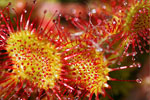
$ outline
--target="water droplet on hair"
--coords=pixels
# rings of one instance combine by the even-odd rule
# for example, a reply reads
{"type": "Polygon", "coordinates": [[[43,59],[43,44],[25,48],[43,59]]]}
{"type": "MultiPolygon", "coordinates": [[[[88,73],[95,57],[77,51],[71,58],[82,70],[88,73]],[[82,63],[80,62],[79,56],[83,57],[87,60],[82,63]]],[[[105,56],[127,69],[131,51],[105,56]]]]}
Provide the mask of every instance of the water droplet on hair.
{"type": "Polygon", "coordinates": [[[78,21],[79,19],[78,18],[74,18],[74,21],[78,21]]]}
{"type": "Polygon", "coordinates": [[[95,14],[93,13],[96,13],[96,9],[93,9],[92,8],[91,13],[95,14]]]}
{"type": "Polygon", "coordinates": [[[133,55],[131,56],[135,56],[137,53],[137,52],[135,52],[131,54],[133,55]]]}
{"type": "Polygon", "coordinates": [[[136,58],[132,57],[132,60],[135,61],[135,59],[136,58]]]}
{"type": "Polygon", "coordinates": [[[137,84],[138,83],[142,83],[142,79],[136,79],[137,84]]]}
{"type": "Polygon", "coordinates": [[[59,14],[59,17],[63,16],[61,15],[63,14],[59,14]]]}
{"type": "Polygon", "coordinates": [[[127,56],[129,56],[128,52],[126,55],[127,56]]]}
{"type": "Polygon", "coordinates": [[[139,13],[142,13],[142,10],[139,10],[139,13]]]}
{"type": "Polygon", "coordinates": [[[72,14],[76,14],[77,10],[76,12],[76,9],[73,9],[71,10],[72,14]]]}
{"type": "Polygon", "coordinates": [[[98,52],[102,52],[104,50],[101,48],[97,48],[96,51],[98,52]]]}
{"type": "Polygon", "coordinates": [[[123,10],[119,10],[119,13],[123,12],[121,11],[123,10]]]}
{"type": "Polygon", "coordinates": [[[64,27],[62,25],[61,29],[64,30],[64,27]]]}
{"type": "Polygon", "coordinates": [[[143,54],[143,51],[139,52],[142,54],[143,54]]]}
{"type": "Polygon", "coordinates": [[[125,7],[128,3],[127,2],[123,2],[123,4],[125,7]]]}
{"type": "Polygon", "coordinates": [[[32,88],[29,88],[28,90],[31,94],[33,92],[32,88]]]}
{"type": "Polygon", "coordinates": [[[104,5],[101,7],[104,9],[106,9],[106,6],[104,5]]]}
{"type": "Polygon", "coordinates": [[[113,24],[116,24],[116,21],[113,21],[113,24]]]}
{"type": "Polygon", "coordinates": [[[27,11],[28,10],[24,9],[24,13],[27,13],[27,11]]]}
{"type": "Polygon", "coordinates": [[[53,20],[53,23],[57,24],[57,21],[55,20],[53,20]]]}
{"type": "Polygon", "coordinates": [[[38,97],[36,97],[36,100],[40,100],[40,98],[38,97]]]}
{"type": "Polygon", "coordinates": [[[19,97],[18,100],[24,100],[24,97],[23,99],[19,97]]]}
{"type": "Polygon", "coordinates": [[[50,33],[53,33],[53,31],[50,31],[50,33]]]}
{"type": "Polygon", "coordinates": [[[136,65],[138,66],[136,67],[141,68],[141,64],[140,63],[136,65]]]}

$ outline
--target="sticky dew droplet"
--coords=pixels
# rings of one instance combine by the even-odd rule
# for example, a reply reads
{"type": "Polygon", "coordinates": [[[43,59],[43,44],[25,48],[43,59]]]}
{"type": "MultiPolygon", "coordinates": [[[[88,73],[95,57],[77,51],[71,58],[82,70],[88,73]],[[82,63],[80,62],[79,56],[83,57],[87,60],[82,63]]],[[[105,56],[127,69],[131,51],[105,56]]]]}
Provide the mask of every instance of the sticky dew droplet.
{"type": "Polygon", "coordinates": [[[136,82],[141,84],[142,83],[142,79],[138,78],[137,80],[136,78],[136,82]]]}

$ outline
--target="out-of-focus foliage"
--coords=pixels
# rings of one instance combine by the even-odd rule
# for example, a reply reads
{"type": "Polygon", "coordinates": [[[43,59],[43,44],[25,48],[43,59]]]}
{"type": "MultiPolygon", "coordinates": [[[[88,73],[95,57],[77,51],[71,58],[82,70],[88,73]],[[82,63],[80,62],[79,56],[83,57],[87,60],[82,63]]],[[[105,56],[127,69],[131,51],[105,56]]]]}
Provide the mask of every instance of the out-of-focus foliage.
{"type": "Polygon", "coordinates": [[[14,2],[14,0],[0,0],[0,7],[6,7],[4,6],[8,5],[9,2],[14,2]]]}

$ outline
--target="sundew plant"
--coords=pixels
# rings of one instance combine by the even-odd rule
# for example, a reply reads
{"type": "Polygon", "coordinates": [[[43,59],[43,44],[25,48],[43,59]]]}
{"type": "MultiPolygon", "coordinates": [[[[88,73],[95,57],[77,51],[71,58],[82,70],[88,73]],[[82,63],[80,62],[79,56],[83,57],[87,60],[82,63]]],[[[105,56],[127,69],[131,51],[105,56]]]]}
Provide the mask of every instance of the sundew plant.
{"type": "Polygon", "coordinates": [[[81,13],[72,15],[62,14],[61,11],[55,11],[51,17],[47,18],[46,15],[48,11],[44,10],[42,18],[37,18],[34,11],[41,9],[36,7],[42,1],[35,0],[29,2],[30,8],[26,2],[27,6],[18,12],[13,6],[13,2],[9,2],[7,6],[0,8],[0,100],[102,100],[107,98],[113,100],[111,90],[118,90],[118,92],[124,91],[119,88],[123,83],[141,83],[142,79],[136,77],[136,73],[134,79],[130,79],[119,76],[121,74],[129,76],[132,72],[125,69],[133,69],[133,70],[143,67],[137,60],[140,55],[149,54],[150,34],[150,0],[113,0],[105,0],[95,1],[99,6],[95,5],[94,8],[92,2],[89,3],[87,12],[83,18],[81,13]],[[111,81],[114,83],[120,83],[118,87],[114,89],[111,81]],[[114,72],[122,70],[120,74],[110,74],[114,72]],[[113,77],[118,75],[117,78],[113,77]]]}

